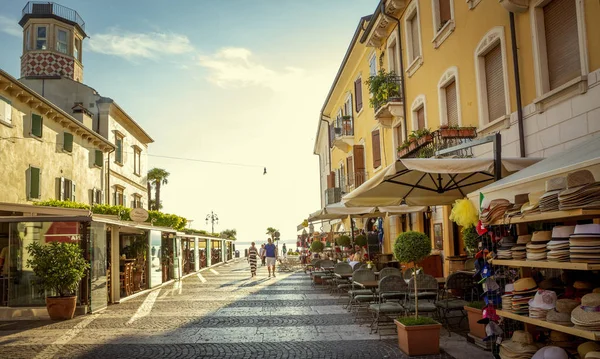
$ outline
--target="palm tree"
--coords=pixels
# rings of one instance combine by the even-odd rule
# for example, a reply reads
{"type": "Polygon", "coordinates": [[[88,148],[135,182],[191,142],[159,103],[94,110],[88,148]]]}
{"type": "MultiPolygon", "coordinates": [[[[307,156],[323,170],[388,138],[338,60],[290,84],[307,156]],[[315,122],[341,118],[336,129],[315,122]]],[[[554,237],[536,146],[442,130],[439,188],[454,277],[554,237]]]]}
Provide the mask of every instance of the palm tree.
{"type": "Polygon", "coordinates": [[[274,233],[277,232],[278,232],[278,230],[272,227],[268,227],[267,230],[266,234],[269,234],[272,240],[274,240],[274,233]]]}
{"type": "Polygon", "coordinates": [[[237,233],[236,229],[226,229],[221,232],[221,236],[231,240],[236,240],[236,237],[237,233]]]}
{"type": "Polygon", "coordinates": [[[163,206],[161,206],[160,195],[161,185],[165,185],[169,183],[167,179],[170,173],[163,169],[158,168],[154,168],[148,171],[147,179],[148,183],[153,184],[155,189],[155,197],[154,202],[153,209],[158,210],[163,206]]]}

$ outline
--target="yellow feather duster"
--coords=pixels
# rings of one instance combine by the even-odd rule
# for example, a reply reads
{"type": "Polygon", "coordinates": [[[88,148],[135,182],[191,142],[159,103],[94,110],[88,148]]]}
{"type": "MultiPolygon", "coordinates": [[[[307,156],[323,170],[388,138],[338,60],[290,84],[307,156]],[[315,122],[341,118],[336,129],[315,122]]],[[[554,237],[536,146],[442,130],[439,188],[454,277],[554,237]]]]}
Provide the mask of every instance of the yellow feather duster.
{"type": "Polygon", "coordinates": [[[455,200],[450,216],[450,219],[459,225],[465,228],[477,224],[478,218],[478,211],[470,200],[466,199],[455,200]]]}

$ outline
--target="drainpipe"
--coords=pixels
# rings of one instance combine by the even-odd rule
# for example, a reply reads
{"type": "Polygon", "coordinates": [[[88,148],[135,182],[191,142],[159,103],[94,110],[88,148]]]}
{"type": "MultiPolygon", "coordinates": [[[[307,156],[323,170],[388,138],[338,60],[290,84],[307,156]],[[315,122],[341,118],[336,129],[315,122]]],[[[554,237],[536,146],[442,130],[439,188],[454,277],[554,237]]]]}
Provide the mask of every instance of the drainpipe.
{"type": "Polygon", "coordinates": [[[514,72],[516,91],[517,115],[517,120],[519,136],[520,157],[526,157],[525,146],[524,134],[523,115],[522,104],[521,91],[519,70],[517,48],[515,23],[514,16],[514,12],[509,12],[510,25],[512,53],[514,72]]]}
{"type": "Polygon", "coordinates": [[[110,154],[114,152],[116,150],[114,149],[107,153],[107,169],[106,176],[107,174],[106,181],[106,192],[105,196],[106,204],[109,204],[110,206],[110,154]]]}
{"type": "Polygon", "coordinates": [[[399,51],[400,70],[401,74],[399,74],[401,78],[401,95],[403,103],[403,117],[404,115],[403,131],[404,139],[408,138],[407,137],[407,114],[406,105],[407,107],[405,92],[404,70],[403,51],[402,43],[401,38],[401,26],[400,19],[393,16],[385,13],[385,7],[384,0],[380,1],[381,11],[383,15],[395,20],[397,24],[397,40],[399,51]]]}

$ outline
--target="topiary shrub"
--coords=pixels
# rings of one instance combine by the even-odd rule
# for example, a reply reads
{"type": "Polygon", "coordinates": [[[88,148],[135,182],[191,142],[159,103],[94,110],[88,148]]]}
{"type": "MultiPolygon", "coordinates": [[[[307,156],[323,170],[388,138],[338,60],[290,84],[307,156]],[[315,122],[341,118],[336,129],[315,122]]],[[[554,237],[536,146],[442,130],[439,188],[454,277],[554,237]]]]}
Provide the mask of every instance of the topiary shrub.
{"type": "Polygon", "coordinates": [[[462,235],[465,248],[469,255],[473,256],[476,252],[479,244],[478,239],[479,236],[476,230],[476,226],[470,226],[462,229],[462,235]]]}
{"type": "Polygon", "coordinates": [[[319,253],[323,252],[324,246],[324,245],[321,241],[317,240],[316,240],[312,242],[310,247],[311,251],[315,253],[319,253]]]}
{"type": "MultiPolygon", "coordinates": [[[[432,249],[431,240],[428,236],[423,233],[414,231],[408,231],[400,234],[397,238],[394,244],[394,255],[399,262],[407,264],[413,264],[413,271],[418,270],[417,262],[421,261],[430,255],[432,249]]],[[[418,318],[417,281],[415,276],[414,284],[415,288],[415,318],[418,318]]]]}
{"type": "Polygon", "coordinates": [[[351,239],[349,236],[345,235],[341,235],[336,239],[336,243],[340,246],[344,247],[348,247],[351,246],[351,239]]]}
{"type": "Polygon", "coordinates": [[[366,236],[361,234],[355,237],[355,245],[362,247],[366,245],[367,245],[367,240],[366,236]]]}

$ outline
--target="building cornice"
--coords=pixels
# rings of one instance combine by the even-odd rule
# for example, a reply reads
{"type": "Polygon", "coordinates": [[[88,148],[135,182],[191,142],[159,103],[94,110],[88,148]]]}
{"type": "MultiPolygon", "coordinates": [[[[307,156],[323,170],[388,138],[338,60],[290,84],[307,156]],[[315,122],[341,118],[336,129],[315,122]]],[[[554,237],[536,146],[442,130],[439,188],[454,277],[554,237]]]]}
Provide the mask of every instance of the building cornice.
{"type": "Polygon", "coordinates": [[[110,171],[110,175],[130,184],[139,189],[145,193],[147,191],[147,187],[145,187],[123,175],[111,169],[110,171]]]}

